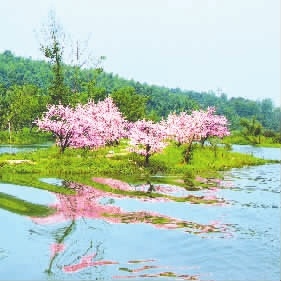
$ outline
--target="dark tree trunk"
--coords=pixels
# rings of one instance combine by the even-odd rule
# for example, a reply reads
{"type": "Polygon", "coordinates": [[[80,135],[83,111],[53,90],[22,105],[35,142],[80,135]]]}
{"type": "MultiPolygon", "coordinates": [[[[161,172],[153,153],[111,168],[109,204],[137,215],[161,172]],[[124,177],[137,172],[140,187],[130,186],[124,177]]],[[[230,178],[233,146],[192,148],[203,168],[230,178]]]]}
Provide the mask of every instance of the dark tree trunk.
{"type": "Polygon", "coordinates": [[[146,168],[149,164],[149,158],[151,155],[149,153],[151,147],[149,147],[151,146],[147,144],[146,147],[145,163],[146,168]]]}

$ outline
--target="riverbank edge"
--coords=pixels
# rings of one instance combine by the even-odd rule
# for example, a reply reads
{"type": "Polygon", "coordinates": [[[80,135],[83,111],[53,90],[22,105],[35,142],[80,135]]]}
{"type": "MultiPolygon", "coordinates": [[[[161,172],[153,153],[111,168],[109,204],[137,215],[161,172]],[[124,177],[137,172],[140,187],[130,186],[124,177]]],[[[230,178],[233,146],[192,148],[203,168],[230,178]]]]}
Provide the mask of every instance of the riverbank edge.
{"type": "Polygon", "coordinates": [[[110,177],[121,180],[140,183],[149,181],[167,183],[183,186],[188,190],[196,190],[209,187],[208,183],[196,180],[197,177],[208,179],[219,178],[222,171],[253,165],[260,165],[279,162],[275,161],[262,159],[249,155],[230,151],[225,148],[216,148],[195,146],[193,153],[191,163],[187,164],[182,162],[182,157],[183,149],[175,146],[170,146],[161,153],[152,156],[150,162],[150,166],[146,167],[142,165],[143,160],[140,156],[128,152],[124,153],[124,145],[103,148],[96,151],[72,150],[67,150],[65,154],[60,154],[58,148],[54,146],[48,148],[35,151],[14,154],[12,155],[6,154],[0,155],[0,181],[2,182],[30,186],[58,193],[70,194],[74,192],[65,187],[60,187],[42,182],[40,178],[44,177],[59,178],[70,181],[75,181],[96,187],[105,191],[110,189],[108,186],[95,183],[91,180],[95,176],[110,177]]]}

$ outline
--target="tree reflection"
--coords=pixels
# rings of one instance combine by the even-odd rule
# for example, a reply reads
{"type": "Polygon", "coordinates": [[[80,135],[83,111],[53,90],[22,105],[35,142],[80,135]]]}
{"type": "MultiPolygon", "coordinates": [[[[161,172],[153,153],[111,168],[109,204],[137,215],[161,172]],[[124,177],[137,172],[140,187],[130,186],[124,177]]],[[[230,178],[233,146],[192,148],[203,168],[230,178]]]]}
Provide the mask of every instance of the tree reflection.
{"type": "MultiPolygon", "coordinates": [[[[54,261],[59,255],[68,251],[68,245],[65,244],[66,239],[74,230],[78,219],[83,220],[86,224],[89,219],[93,220],[98,219],[114,224],[137,224],[141,223],[148,224],[155,227],[168,230],[181,230],[187,233],[199,235],[205,235],[211,233],[229,233],[229,226],[218,221],[214,221],[208,224],[202,224],[195,222],[180,219],[145,210],[133,212],[128,212],[112,204],[107,204],[115,201],[111,199],[126,197],[126,195],[115,194],[110,192],[106,192],[96,189],[91,186],[83,185],[79,183],[69,181],[64,184],[69,188],[75,190],[75,194],[68,195],[60,194],[56,194],[56,201],[51,207],[55,208],[56,212],[46,217],[31,218],[35,223],[42,224],[53,224],[70,221],[69,225],[64,230],[61,235],[57,235],[54,243],[50,247],[50,262],[46,272],[51,275],[54,261]],[[111,201],[106,204],[102,203],[102,199],[110,197],[111,201]]],[[[116,261],[106,260],[100,259],[98,254],[99,250],[99,245],[94,247],[90,241],[90,245],[81,253],[75,257],[72,261],[59,267],[65,272],[76,272],[88,267],[116,264],[116,261]]],[[[122,188],[122,182],[119,181],[117,185],[115,182],[115,188],[122,188]]],[[[157,198],[151,198],[152,201],[157,198]]],[[[125,187],[129,188],[127,184],[125,187]]]]}
{"type": "Polygon", "coordinates": [[[57,237],[56,240],[56,242],[50,245],[50,255],[51,257],[49,265],[47,271],[46,269],[46,273],[49,275],[52,274],[52,267],[55,260],[59,253],[64,251],[65,250],[65,246],[64,242],[68,235],[70,235],[73,230],[75,226],[75,220],[72,220],[68,226],[64,230],[62,235],[57,237]]]}
{"type": "MultiPolygon", "coordinates": [[[[205,225],[194,222],[182,220],[168,216],[149,211],[127,212],[118,207],[111,204],[104,204],[101,202],[103,198],[107,197],[116,198],[121,198],[126,196],[124,195],[118,195],[113,193],[107,192],[93,188],[93,187],[74,182],[67,182],[68,187],[75,190],[76,194],[72,195],[56,194],[57,200],[53,206],[56,210],[55,213],[43,218],[33,218],[33,221],[37,223],[44,224],[55,223],[67,221],[74,221],[81,218],[88,219],[101,219],[110,223],[146,223],[157,227],[169,229],[175,229],[177,228],[182,229],[186,232],[195,233],[218,232],[225,231],[226,225],[210,224],[205,225]]],[[[153,198],[154,201],[157,198],[153,198]]]]}

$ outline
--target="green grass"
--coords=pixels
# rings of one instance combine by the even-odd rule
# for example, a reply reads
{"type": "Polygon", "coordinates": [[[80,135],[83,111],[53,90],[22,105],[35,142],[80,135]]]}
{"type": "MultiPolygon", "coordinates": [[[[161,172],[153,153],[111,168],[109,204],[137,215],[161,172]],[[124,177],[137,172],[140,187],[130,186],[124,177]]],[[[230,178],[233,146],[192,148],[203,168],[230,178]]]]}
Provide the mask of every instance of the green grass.
{"type": "MultiPolygon", "coordinates": [[[[94,176],[100,176],[117,178],[123,180],[129,180],[133,182],[145,182],[153,176],[163,176],[163,178],[159,177],[158,181],[169,183],[176,183],[180,179],[184,180],[186,186],[191,186],[196,185],[194,178],[198,175],[205,177],[218,177],[220,172],[235,167],[241,167],[249,165],[261,165],[270,161],[259,159],[249,155],[232,152],[224,148],[217,148],[216,151],[211,147],[202,147],[195,145],[190,163],[183,163],[183,154],[184,148],[171,144],[161,153],[154,155],[150,158],[150,165],[147,167],[143,166],[144,160],[141,156],[126,152],[126,142],[122,142],[119,146],[114,146],[102,148],[96,151],[87,151],[80,149],[67,149],[64,154],[59,153],[59,149],[54,146],[49,148],[36,151],[20,153],[12,155],[8,154],[4,154],[0,156],[0,181],[28,185],[57,192],[66,193],[70,191],[64,188],[46,184],[37,179],[41,177],[53,177],[57,178],[83,180],[81,179],[90,179],[94,176]],[[31,163],[11,164],[7,163],[7,160],[16,160],[14,159],[29,160],[31,163]]],[[[154,183],[157,178],[153,178],[154,183]]],[[[87,184],[91,183],[87,180],[87,184]]]]}
{"type": "Polygon", "coordinates": [[[43,205],[35,204],[26,201],[4,193],[0,192],[0,208],[4,209],[8,211],[22,215],[24,215],[34,217],[42,217],[47,216],[53,213],[54,211],[53,209],[43,205]]]}

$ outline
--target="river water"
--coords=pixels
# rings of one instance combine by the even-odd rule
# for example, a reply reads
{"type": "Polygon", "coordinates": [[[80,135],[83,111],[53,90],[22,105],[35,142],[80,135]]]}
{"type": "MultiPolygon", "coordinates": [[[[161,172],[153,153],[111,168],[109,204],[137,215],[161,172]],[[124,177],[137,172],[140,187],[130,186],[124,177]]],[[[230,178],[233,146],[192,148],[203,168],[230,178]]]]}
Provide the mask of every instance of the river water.
{"type": "MultiPolygon", "coordinates": [[[[188,195],[200,196],[204,198],[218,200],[215,204],[183,202],[151,199],[143,200],[132,197],[119,197],[112,194],[106,194],[75,183],[68,183],[69,187],[77,189],[77,195],[73,196],[58,195],[29,187],[0,183],[0,191],[33,203],[56,206],[57,212],[45,218],[33,218],[0,209],[0,280],[166,280],[243,281],[275,281],[280,280],[280,164],[267,164],[267,165],[246,167],[225,172],[222,181],[216,181],[209,190],[199,191],[185,191],[173,186],[158,186],[159,191],[174,192],[183,196],[188,195]]],[[[249,146],[233,146],[234,150],[269,159],[280,160],[280,149],[272,148],[256,148],[249,146]]],[[[64,184],[63,179],[44,178],[43,181],[58,185],[64,184]]],[[[114,184],[129,188],[133,186],[113,181],[114,184]]]]}

